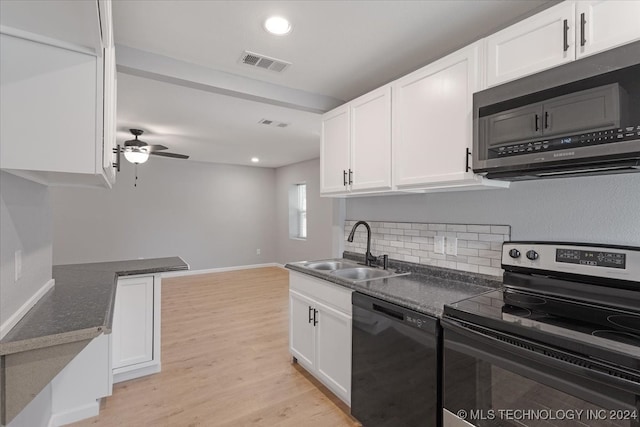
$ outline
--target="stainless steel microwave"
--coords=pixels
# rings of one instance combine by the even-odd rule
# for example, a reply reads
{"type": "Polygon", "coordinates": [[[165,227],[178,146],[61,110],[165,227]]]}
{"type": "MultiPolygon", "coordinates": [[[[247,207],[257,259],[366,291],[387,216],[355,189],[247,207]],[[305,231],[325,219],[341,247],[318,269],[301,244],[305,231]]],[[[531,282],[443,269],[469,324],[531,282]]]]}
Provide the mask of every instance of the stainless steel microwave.
{"type": "Polygon", "coordinates": [[[474,94],[473,122],[474,130],[473,170],[490,178],[514,181],[531,179],[631,172],[640,172],[640,41],[474,94]]]}

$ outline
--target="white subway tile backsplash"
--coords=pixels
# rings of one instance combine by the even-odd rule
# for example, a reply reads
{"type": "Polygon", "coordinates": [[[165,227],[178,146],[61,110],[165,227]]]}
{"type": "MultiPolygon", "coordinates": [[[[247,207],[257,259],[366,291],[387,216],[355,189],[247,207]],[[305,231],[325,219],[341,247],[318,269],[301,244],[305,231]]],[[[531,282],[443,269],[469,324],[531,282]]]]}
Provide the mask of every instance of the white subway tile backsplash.
{"type": "Polygon", "coordinates": [[[467,232],[484,233],[491,233],[491,226],[487,225],[467,225],[467,232]]]}
{"type": "Polygon", "coordinates": [[[493,234],[510,234],[510,227],[508,226],[497,226],[493,225],[489,228],[491,229],[490,233],[493,234]]]}
{"type": "MultiPolygon", "coordinates": [[[[491,243],[487,242],[472,241],[468,241],[467,243],[467,247],[469,248],[480,249],[491,249],[491,243]]],[[[500,241],[500,245],[502,244],[500,241]]]]}
{"type": "Polygon", "coordinates": [[[467,232],[467,227],[466,225],[454,224],[448,224],[446,225],[446,229],[447,231],[462,232],[467,232]]]}
{"type": "Polygon", "coordinates": [[[494,242],[499,241],[501,242],[505,240],[504,235],[500,234],[482,234],[482,233],[478,235],[480,241],[490,242],[494,242]]]}
{"type": "MultiPolygon", "coordinates": [[[[510,239],[510,225],[497,225],[418,223],[383,222],[371,221],[372,239],[372,252],[376,255],[388,254],[389,258],[428,265],[433,265],[465,271],[498,276],[502,275],[501,264],[501,256],[502,242],[510,239]],[[458,239],[458,249],[457,256],[433,253],[433,239],[435,235],[458,239]]],[[[366,250],[366,231],[363,227],[356,231],[353,243],[345,242],[345,250],[353,252],[362,253],[366,250]]],[[[348,219],[345,223],[345,240],[356,221],[348,219]]]]}
{"type": "Polygon", "coordinates": [[[472,233],[464,232],[462,233],[457,233],[457,236],[455,236],[459,239],[466,240],[478,240],[478,236],[480,236],[476,233],[472,233]]]}

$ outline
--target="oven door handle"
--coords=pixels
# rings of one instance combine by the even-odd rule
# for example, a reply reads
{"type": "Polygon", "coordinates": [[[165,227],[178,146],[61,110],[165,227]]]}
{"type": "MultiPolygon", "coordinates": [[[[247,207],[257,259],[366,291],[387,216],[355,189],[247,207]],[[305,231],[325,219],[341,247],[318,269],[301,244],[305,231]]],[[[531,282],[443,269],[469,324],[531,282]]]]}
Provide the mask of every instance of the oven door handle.
{"type": "MultiPolygon", "coordinates": [[[[626,399],[619,397],[631,394],[640,395],[640,380],[637,382],[606,373],[606,365],[571,354],[567,354],[568,358],[574,359],[578,364],[569,362],[529,349],[534,346],[542,350],[546,348],[551,352],[561,355],[560,351],[519,337],[513,339],[521,345],[513,344],[465,327],[463,323],[452,319],[442,319],[441,324],[444,330],[444,348],[448,347],[499,366],[503,365],[519,374],[541,382],[546,383],[561,389],[571,387],[571,381],[567,381],[566,377],[581,378],[581,386],[578,393],[588,393],[590,397],[597,395],[605,407],[615,404],[629,405],[626,399]],[[536,366],[558,373],[556,375],[549,375],[540,370],[536,366]],[[596,366],[603,369],[594,369],[596,366]]],[[[509,334],[501,333],[507,340],[509,334]]],[[[635,409],[632,405],[628,409],[635,409]]]]}

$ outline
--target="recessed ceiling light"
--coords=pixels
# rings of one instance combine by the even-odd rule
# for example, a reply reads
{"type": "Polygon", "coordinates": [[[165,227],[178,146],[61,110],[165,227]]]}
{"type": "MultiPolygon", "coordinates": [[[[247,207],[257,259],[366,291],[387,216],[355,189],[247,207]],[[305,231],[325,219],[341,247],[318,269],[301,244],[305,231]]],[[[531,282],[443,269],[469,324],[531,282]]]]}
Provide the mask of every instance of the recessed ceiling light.
{"type": "Polygon", "coordinates": [[[285,35],[289,33],[292,29],[291,25],[288,20],[282,17],[277,16],[273,16],[265,20],[264,24],[264,28],[270,33],[276,35],[285,35]]]}
{"type": "Polygon", "coordinates": [[[258,163],[260,161],[259,158],[255,157],[252,157],[251,160],[251,162],[256,163],[258,163]]]}

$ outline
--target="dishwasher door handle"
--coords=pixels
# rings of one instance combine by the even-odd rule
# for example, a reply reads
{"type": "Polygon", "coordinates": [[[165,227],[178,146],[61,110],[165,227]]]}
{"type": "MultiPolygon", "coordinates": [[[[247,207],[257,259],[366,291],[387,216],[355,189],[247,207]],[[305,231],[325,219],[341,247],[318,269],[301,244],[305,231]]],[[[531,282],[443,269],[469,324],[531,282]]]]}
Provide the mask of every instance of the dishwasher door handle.
{"type": "Polygon", "coordinates": [[[403,321],[404,317],[403,313],[374,303],[372,306],[373,310],[379,312],[383,313],[389,316],[397,319],[403,321]]]}

